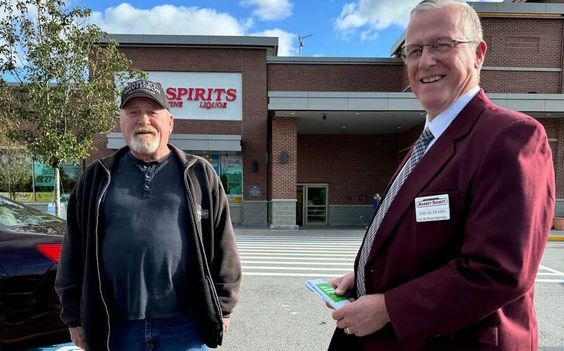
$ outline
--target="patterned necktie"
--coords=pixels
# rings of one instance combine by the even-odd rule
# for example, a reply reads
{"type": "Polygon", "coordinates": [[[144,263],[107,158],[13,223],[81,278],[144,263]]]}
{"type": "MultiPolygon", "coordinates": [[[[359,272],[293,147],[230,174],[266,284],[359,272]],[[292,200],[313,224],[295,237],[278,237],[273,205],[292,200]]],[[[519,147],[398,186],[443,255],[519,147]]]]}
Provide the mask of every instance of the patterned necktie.
{"type": "Polygon", "coordinates": [[[428,128],[426,128],[415,143],[410,157],[391,185],[388,192],[382,201],[371,224],[361,249],[358,267],[356,274],[357,292],[358,297],[362,296],[366,294],[364,268],[371,250],[375,236],[383,219],[399,190],[418,162],[423,156],[428,145],[434,137],[428,128]]]}

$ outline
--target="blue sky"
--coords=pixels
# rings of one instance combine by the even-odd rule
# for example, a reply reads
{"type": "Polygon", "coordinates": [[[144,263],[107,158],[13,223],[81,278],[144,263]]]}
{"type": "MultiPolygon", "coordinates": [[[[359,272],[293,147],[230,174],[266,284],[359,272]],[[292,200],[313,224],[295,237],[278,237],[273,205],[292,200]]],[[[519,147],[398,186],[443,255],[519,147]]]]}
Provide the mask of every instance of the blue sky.
{"type": "Polygon", "coordinates": [[[299,56],[299,36],[311,35],[303,40],[303,56],[354,57],[389,57],[390,48],[404,30],[408,20],[410,9],[417,4],[419,0],[165,0],[150,1],[146,0],[131,0],[127,2],[116,0],[67,0],[68,4],[87,7],[93,10],[91,21],[109,33],[152,34],[217,35],[250,35],[275,36],[279,38],[279,56],[299,56]]]}

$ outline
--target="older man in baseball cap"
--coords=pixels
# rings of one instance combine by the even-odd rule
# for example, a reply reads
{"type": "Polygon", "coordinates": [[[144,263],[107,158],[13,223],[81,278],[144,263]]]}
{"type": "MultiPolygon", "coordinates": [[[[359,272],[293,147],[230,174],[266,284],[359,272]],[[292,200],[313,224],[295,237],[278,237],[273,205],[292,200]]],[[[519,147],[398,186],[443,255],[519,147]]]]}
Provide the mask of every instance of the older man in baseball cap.
{"type": "Polygon", "coordinates": [[[82,175],[70,198],[68,223],[56,281],[56,288],[63,307],[61,318],[68,325],[73,342],[82,349],[101,350],[204,350],[221,344],[223,333],[229,327],[229,316],[238,299],[241,271],[227,199],[220,181],[213,168],[205,159],[185,153],[168,143],[173,127],[173,118],[160,83],[143,80],[130,83],[122,92],[120,107],[120,125],[127,145],[109,157],[94,162],[82,175]]]}

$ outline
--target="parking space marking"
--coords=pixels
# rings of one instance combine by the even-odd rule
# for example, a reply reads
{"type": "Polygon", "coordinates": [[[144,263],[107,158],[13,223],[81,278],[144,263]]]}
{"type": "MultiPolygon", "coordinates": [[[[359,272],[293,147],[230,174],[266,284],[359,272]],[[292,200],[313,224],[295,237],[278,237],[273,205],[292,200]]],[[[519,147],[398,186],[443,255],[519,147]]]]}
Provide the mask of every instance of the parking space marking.
{"type": "Polygon", "coordinates": [[[539,268],[535,282],[542,283],[564,283],[564,272],[561,272],[555,269],[548,267],[549,266],[540,265],[539,268]]]}

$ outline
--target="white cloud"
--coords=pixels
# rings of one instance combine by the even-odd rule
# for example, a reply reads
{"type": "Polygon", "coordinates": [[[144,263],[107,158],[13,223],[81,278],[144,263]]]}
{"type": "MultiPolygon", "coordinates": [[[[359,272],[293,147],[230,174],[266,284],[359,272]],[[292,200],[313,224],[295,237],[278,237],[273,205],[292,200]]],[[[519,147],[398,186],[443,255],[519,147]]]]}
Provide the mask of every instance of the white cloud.
{"type": "Polygon", "coordinates": [[[256,6],[256,9],[253,11],[253,15],[264,21],[269,20],[280,20],[290,16],[292,14],[292,10],[293,4],[288,0],[242,0],[238,3],[242,6],[247,7],[251,7],[256,6]]]}
{"type": "Polygon", "coordinates": [[[239,20],[226,13],[221,13],[213,9],[193,7],[179,7],[171,5],[165,5],[157,6],[151,9],[138,9],[126,3],[122,3],[118,6],[109,8],[103,12],[93,12],[90,19],[91,23],[96,24],[106,32],[114,34],[142,34],[205,35],[245,35],[279,37],[278,55],[283,56],[297,55],[297,35],[280,29],[271,29],[248,34],[253,24],[253,19],[239,20]]]}
{"type": "Polygon", "coordinates": [[[298,56],[298,35],[285,31],[281,29],[271,29],[260,32],[249,34],[255,36],[278,37],[279,41],[278,56],[298,56]]]}
{"type": "MultiPolygon", "coordinates": [[[[418,4],[421,0],[404,0],[400,1],[378,0],[357,0],[354,2],[348,3],[344,5],[338,18],[336,19],[334,29],[345,38],[359,31],[362,40],[369,40],[378,37],[378,32],[393,25],[397,25],[401,27],[406,27],[408,23],[411,9],[418,4]]],[[[504,0],[482,0],[482,2],[500,2],[504,0]]]]}
{"type": "Polygon", "coordinates": [[[335,30],[339,33],[346,37],[360,30],[362,39],[372,39],[376,37],[379,31],[384,29],[392,25],[397,25],[405,27],[408,23],[410,10],[421,1],[419,0],[389,1],[388,0],[358,0],[357,2],[344,4],[340,15],[335,22],[335,30]]]}
{"type": "Polygon", "coordinates": [[[240,21],[229,15],[212,9],[166,5],[155,6],[151,9],[137,9],[126,3],[122,3],[116,7],[107,8],[104,12],[92,12],[90,21],[109,33],[122,34],[154,34],[199,35],[243,35],[252,24],[252,20],[240,21]]]}

